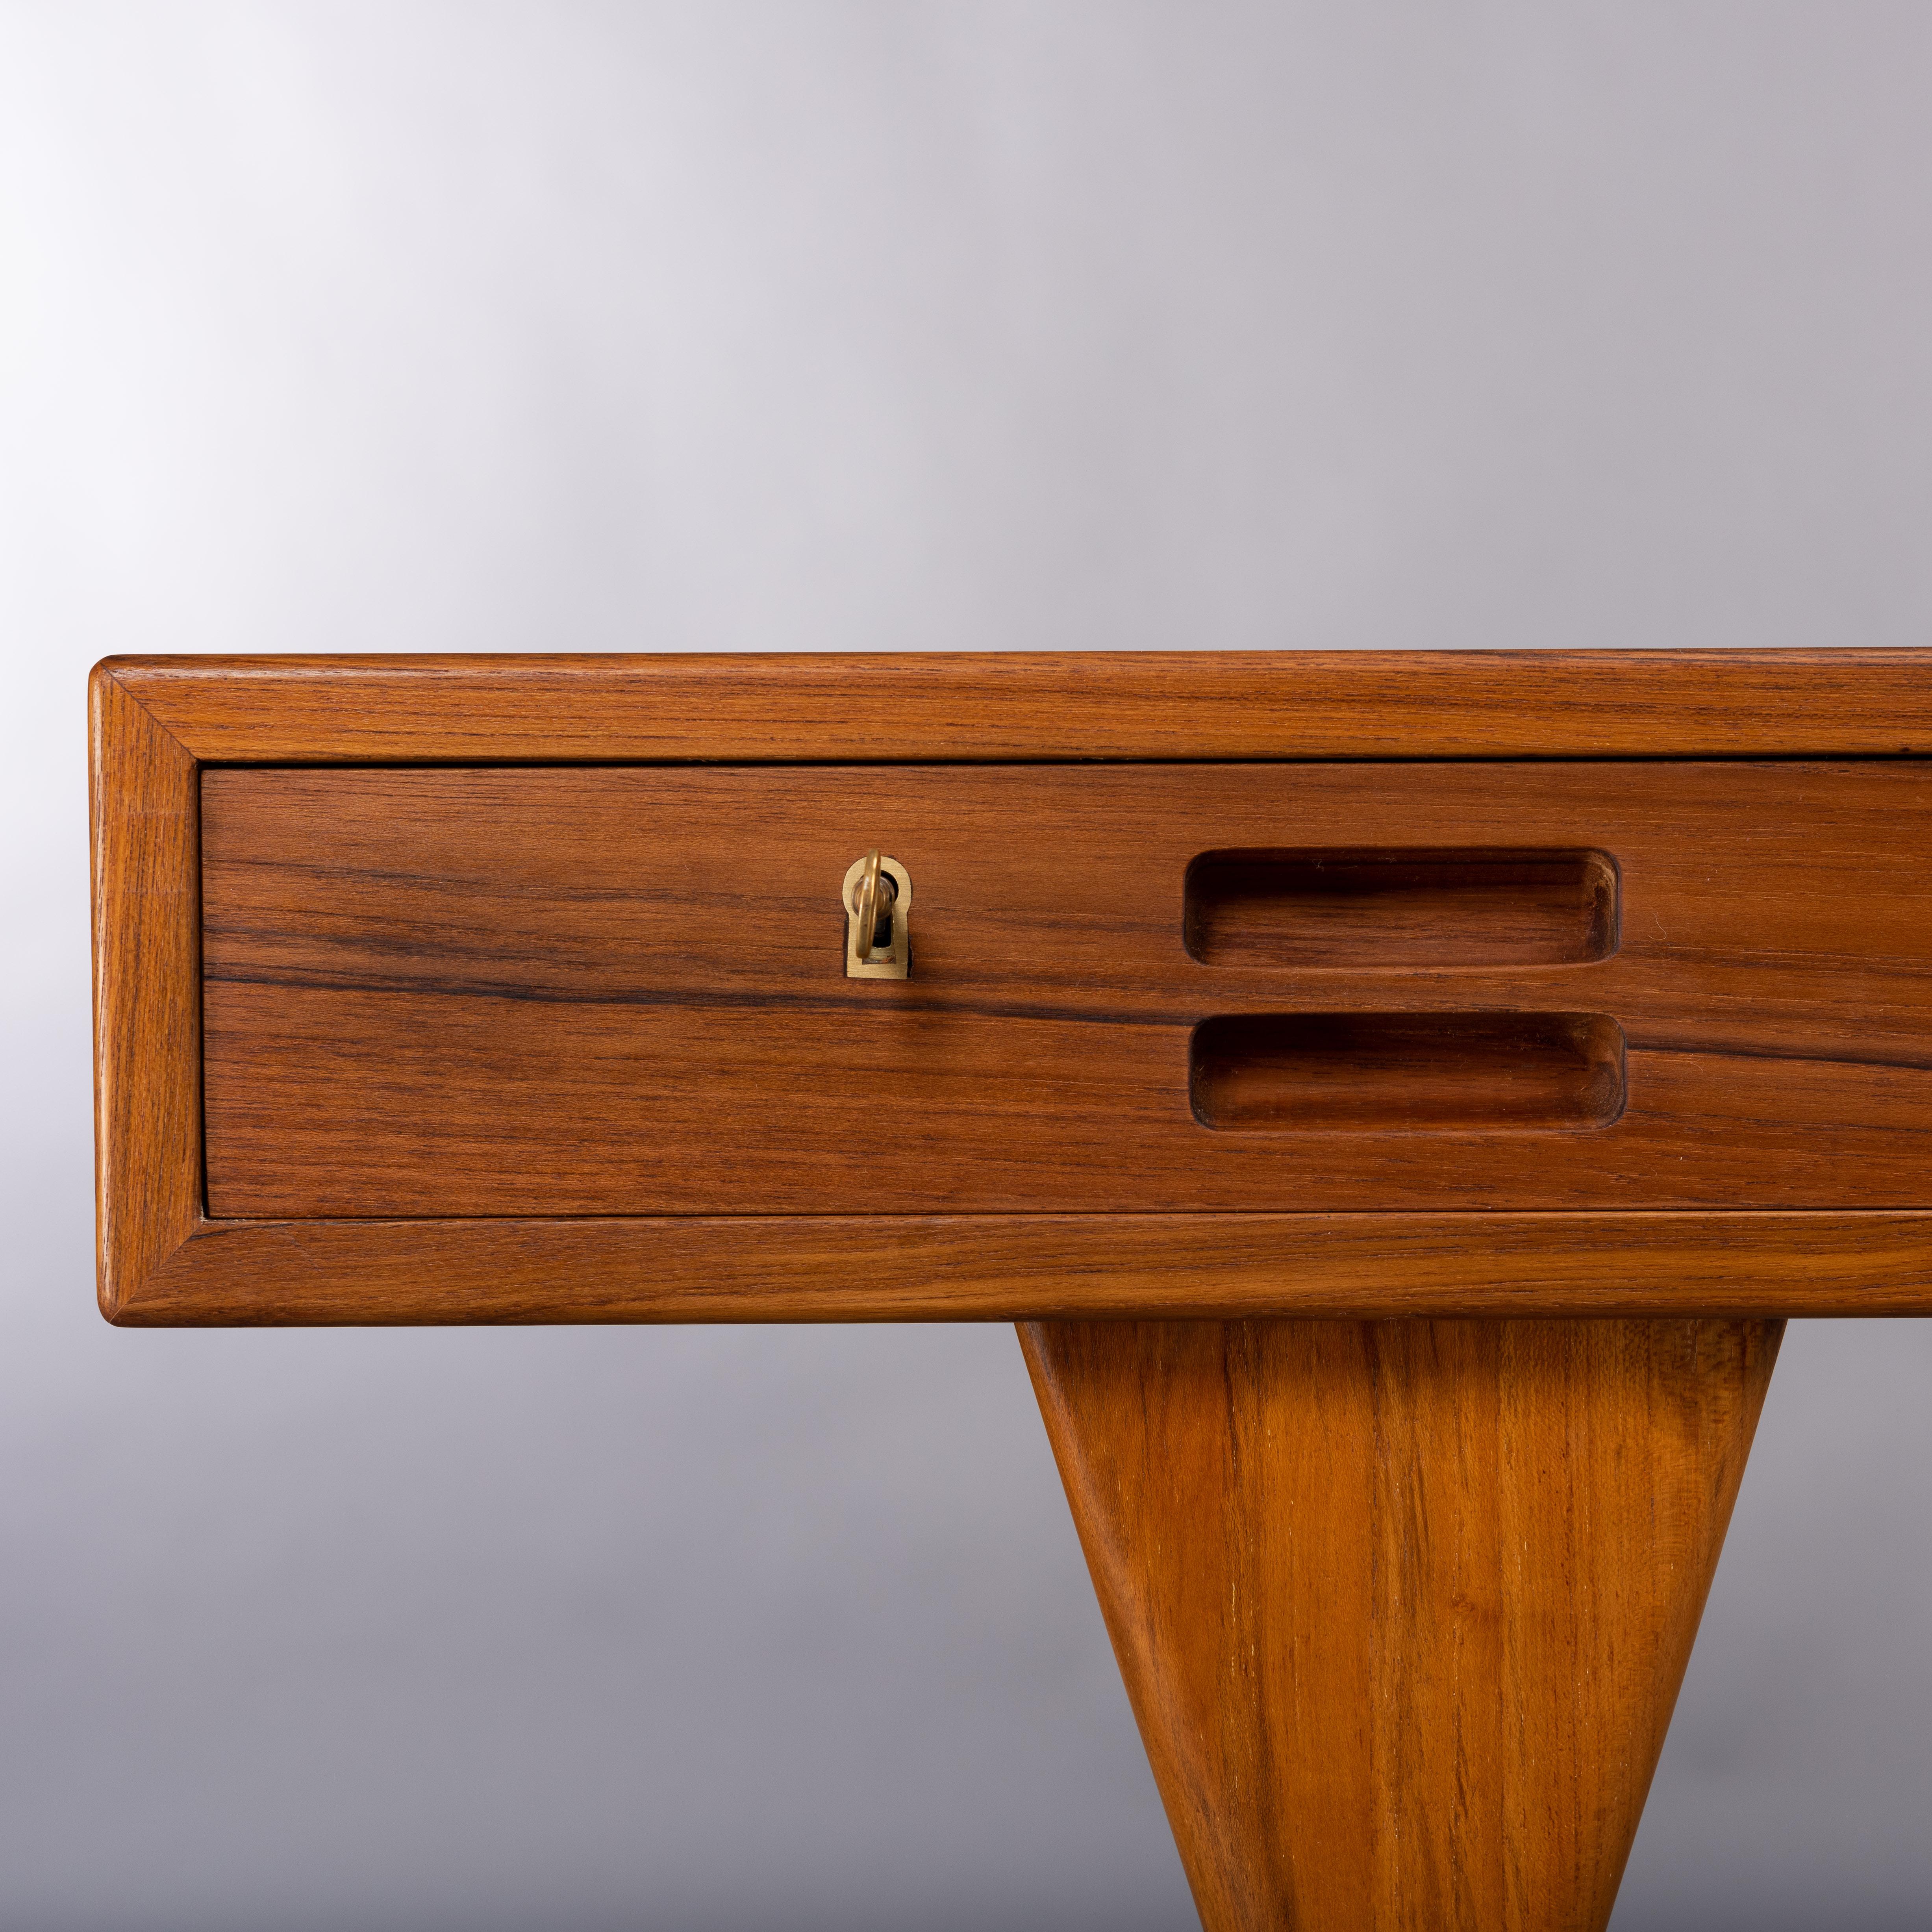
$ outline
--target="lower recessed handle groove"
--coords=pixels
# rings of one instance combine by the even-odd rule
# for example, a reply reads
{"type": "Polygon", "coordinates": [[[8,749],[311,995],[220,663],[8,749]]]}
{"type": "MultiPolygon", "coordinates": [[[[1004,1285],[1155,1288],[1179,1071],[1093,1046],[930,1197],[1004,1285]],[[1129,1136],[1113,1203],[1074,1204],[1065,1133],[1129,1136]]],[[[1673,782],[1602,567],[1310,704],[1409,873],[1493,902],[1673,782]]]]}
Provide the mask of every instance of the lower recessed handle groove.
{"type": "Polygon", "coordinates": [[[1230,1132],[1548,1130],[1603,1128],[1623,1112],[1627,1096],[1625,1040],[1621,1024],[1606,1015],[1540,1012],[1418,1012],[1223,1015],[1198,1023],[1190,1042],[1190,1094],[1196,1118],[1207,1128],[1230,1132]]]}

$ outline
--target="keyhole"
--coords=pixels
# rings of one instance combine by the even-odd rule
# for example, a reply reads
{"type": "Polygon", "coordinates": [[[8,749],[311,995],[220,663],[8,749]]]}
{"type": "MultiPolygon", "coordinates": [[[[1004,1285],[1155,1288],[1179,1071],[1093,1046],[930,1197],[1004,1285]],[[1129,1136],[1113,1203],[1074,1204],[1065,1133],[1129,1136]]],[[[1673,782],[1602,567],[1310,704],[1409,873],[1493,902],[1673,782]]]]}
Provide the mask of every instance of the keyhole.
{"type": "Polygon", "coordinates": [[[878,881],[878,900],[871,943],[873,949],[887,947],[891,944],[893,911],[898,896],[898,884],[890,874],[882,872],[878,881]]]}

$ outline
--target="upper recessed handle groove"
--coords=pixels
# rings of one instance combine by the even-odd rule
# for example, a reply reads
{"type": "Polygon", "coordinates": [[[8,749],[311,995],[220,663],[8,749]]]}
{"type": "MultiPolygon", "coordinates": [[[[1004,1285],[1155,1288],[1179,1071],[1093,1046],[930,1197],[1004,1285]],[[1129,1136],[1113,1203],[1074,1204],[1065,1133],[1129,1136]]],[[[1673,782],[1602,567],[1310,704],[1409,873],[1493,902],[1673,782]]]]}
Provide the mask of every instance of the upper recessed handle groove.
{"type": "Polygon", "coordinates": [[[1286,969],[1494,968],[1576,964],[1608,958],[1618,949],[1620,919],[1618,868],[1610,854],[1594,849],[1368,848],[1254,848],[1206,851],[1190,862],[1185,882],[1184,936],[1189,955],[1213,966],[1286,969]]]}

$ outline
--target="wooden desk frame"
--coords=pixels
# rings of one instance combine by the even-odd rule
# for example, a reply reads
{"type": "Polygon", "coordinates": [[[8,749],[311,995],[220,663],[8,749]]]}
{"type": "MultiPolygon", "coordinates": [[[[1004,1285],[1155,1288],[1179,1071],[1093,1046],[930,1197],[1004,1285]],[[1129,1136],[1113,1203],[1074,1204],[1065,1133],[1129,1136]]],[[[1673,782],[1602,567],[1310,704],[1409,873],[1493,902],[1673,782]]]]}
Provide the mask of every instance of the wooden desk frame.
{"type": "Polygon", "coordinates": [[[1049,1319],[1183,1312],[1200,1317],[1906,1314],[1932,1310],[1932,1211],[998,1214],[812,1215],[358,1221],[212,1220],[206,1211],[200,1081],[199,782],[208,764],[859,762],[931,762],[1900,758],[1932,756],[1932,651],[1845,652],[109,658],[90,683],[100,1301],[118,1324],[1049,1319]]]}
{"type": "MultiPolygon", "coordinates": [[[[118,1324],[1014,1319],[1122,1672],[1197,1904],[1209,1932],[1318,1924],[1333,1932],[1600,1932],[1607,1923],[1721,1545],[1787,1315],[1932,1312],[1932,1211],[816,1214],[418,1220],[214,1219],[208,1214],[202,1086],[201,773],[206,766],[841,764],[1922,759],[1932,754],[1932,652],[108,660],[92,681],[100,1300],[118,1324]]],[[[1917,1014],[1915,884],[1888,908],[1884,957],[1917,1014]]],[[[1890,850],[1888,805],[1840,853],[1890,850]]],[[[284,1109],[329,1078],[326,1060],[299,1068],[284,1109]]]]}

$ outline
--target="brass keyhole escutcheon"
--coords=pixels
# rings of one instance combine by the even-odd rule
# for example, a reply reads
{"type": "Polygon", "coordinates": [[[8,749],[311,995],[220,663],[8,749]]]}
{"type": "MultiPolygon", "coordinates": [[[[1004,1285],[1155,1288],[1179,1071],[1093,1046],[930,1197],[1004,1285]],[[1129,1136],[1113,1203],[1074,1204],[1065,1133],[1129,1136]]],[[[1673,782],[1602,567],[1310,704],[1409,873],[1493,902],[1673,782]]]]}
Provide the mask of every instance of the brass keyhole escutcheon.
{"type": "Polygon", "coordinates": [[[902,864],[874,848],[848,869],[841,893],[848,920],[845,971],[848,977],[905,979],[910,973],[909,914],[911,898],[910,877],[902,864]]]}

